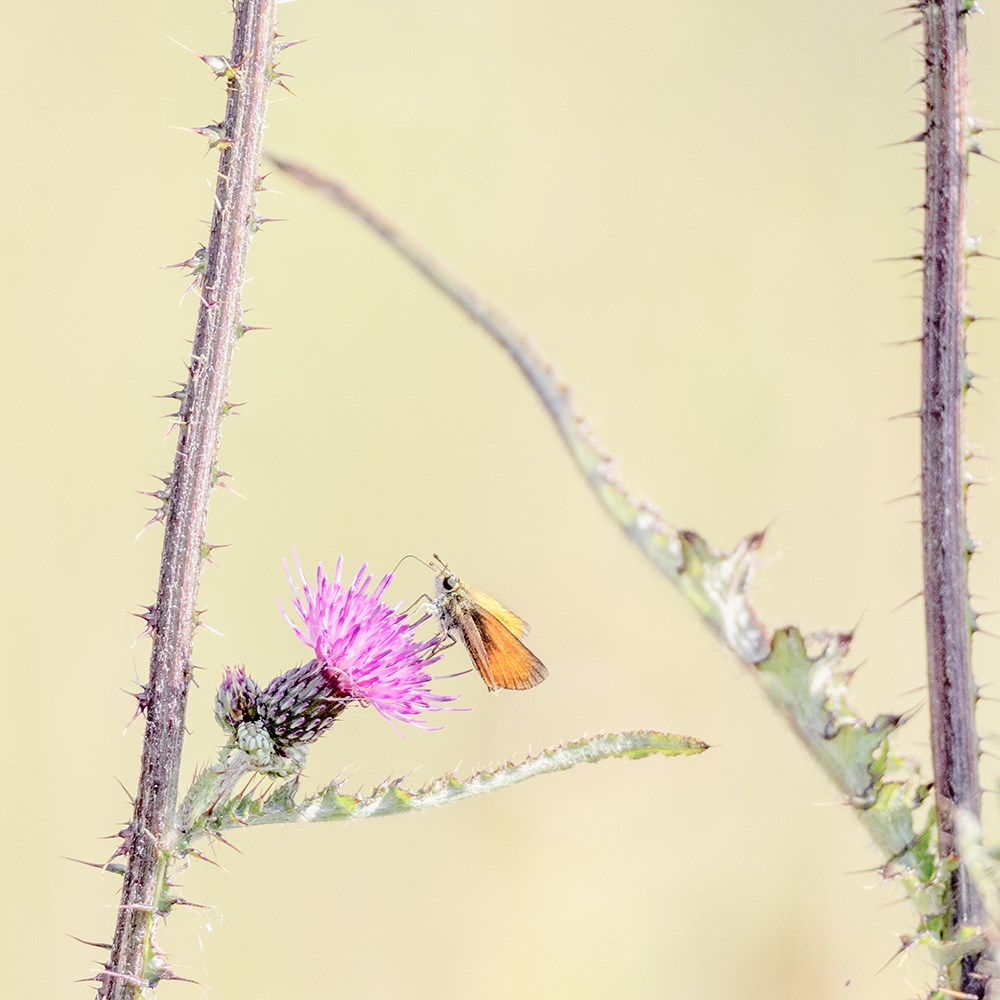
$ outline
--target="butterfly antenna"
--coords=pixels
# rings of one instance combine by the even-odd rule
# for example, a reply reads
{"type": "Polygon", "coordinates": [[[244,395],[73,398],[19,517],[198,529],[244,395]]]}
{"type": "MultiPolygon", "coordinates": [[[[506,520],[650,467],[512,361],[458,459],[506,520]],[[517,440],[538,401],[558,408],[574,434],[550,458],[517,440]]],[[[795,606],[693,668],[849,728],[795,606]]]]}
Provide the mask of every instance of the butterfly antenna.
{"type": "Polygon", "coordinates": [[[415,559],[417,561],[428,568],[434,569],[430,565],[423,560],[413,554],[406,554],[397,563],[392,572],[394,574],[398,569],[402,562],[409,558],[415,559]]]}

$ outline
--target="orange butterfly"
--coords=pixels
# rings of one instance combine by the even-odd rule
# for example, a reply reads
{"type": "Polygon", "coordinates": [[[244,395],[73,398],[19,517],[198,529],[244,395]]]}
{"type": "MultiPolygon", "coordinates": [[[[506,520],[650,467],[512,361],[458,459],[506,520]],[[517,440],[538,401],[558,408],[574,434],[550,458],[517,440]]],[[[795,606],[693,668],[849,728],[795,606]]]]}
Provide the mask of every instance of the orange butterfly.
{"type": "Polygon", "coordinates": [[[500,688],[522,690],[532,688],[548,677],[547,667],[520,641],[529,631],[528,624],[487,594],[469,587],[451,573],[436,553],[431,568],[436,572],[434,608],[442,629],[454,640],[457,634],[465,646],[478,672],[491,692],[500,688]]]}

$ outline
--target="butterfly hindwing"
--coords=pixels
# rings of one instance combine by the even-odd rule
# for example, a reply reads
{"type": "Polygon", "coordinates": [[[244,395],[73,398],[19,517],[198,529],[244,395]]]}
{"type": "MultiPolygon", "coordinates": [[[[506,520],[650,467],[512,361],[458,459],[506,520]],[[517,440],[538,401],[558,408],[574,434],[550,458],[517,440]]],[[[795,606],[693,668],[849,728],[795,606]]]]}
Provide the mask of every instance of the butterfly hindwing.
{"type": "MultiPolygon", "coordinates": [[[[491,690],[499,688],[525,690],[534,687],[548,676],[547,668],[520,640],[516,634],[499,618],[478,603],[470,612],[477,635],[485,663],[480,663],[480,651],[475,649],[473,643],[467,643],[470,653],[481,676],[491,690]]],[[[512,615],[515,620],[523,625],[520,619],[512,615]]]]}

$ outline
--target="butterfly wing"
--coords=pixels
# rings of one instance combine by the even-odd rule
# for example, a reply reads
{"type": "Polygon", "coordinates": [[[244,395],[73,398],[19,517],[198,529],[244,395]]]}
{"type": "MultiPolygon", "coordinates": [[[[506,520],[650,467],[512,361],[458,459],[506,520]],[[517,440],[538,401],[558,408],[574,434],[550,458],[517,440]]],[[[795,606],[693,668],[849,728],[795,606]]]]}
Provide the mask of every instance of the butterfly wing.
{"type": "Polygon", "coordinates": [[[505,607],[489,595],[470,587],[466,587],[472,601],[487,613],[497,619],[511,632],[519,639],[523,639],[530,631],[530,626],[525,621],[505,607]]]}
{"type": "Polygon", "coordinates": [[[548,676],[547,668],[519,639],[502,620],[478,604],[470,610],[469,615],[476,632],[475,641],[466,640],[466,645],[477,669],[490,690],[503,689],[525,690],[536,686],[548,676]]]}

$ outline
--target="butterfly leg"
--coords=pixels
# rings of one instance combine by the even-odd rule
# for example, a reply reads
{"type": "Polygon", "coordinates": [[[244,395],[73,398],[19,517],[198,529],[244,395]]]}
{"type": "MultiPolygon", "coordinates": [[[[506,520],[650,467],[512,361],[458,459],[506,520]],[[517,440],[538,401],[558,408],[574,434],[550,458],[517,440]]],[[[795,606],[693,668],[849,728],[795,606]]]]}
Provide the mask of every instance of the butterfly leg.
{"type": "Polygon", "coordinates": [[[414,608],[415,608],[422,603],[428,604],[433,603],[431,598],[427,593],[422,594],[403,611],[404,614],[408,614],[412,612],[414,608]]]}
{"type": "Polygon", "coordinates": [[[446,632],[440,632],[438,640],[435,646],[435,652],[436,654],[447,650],[457,644],[457,640],[453,636],[446,632]]]}

